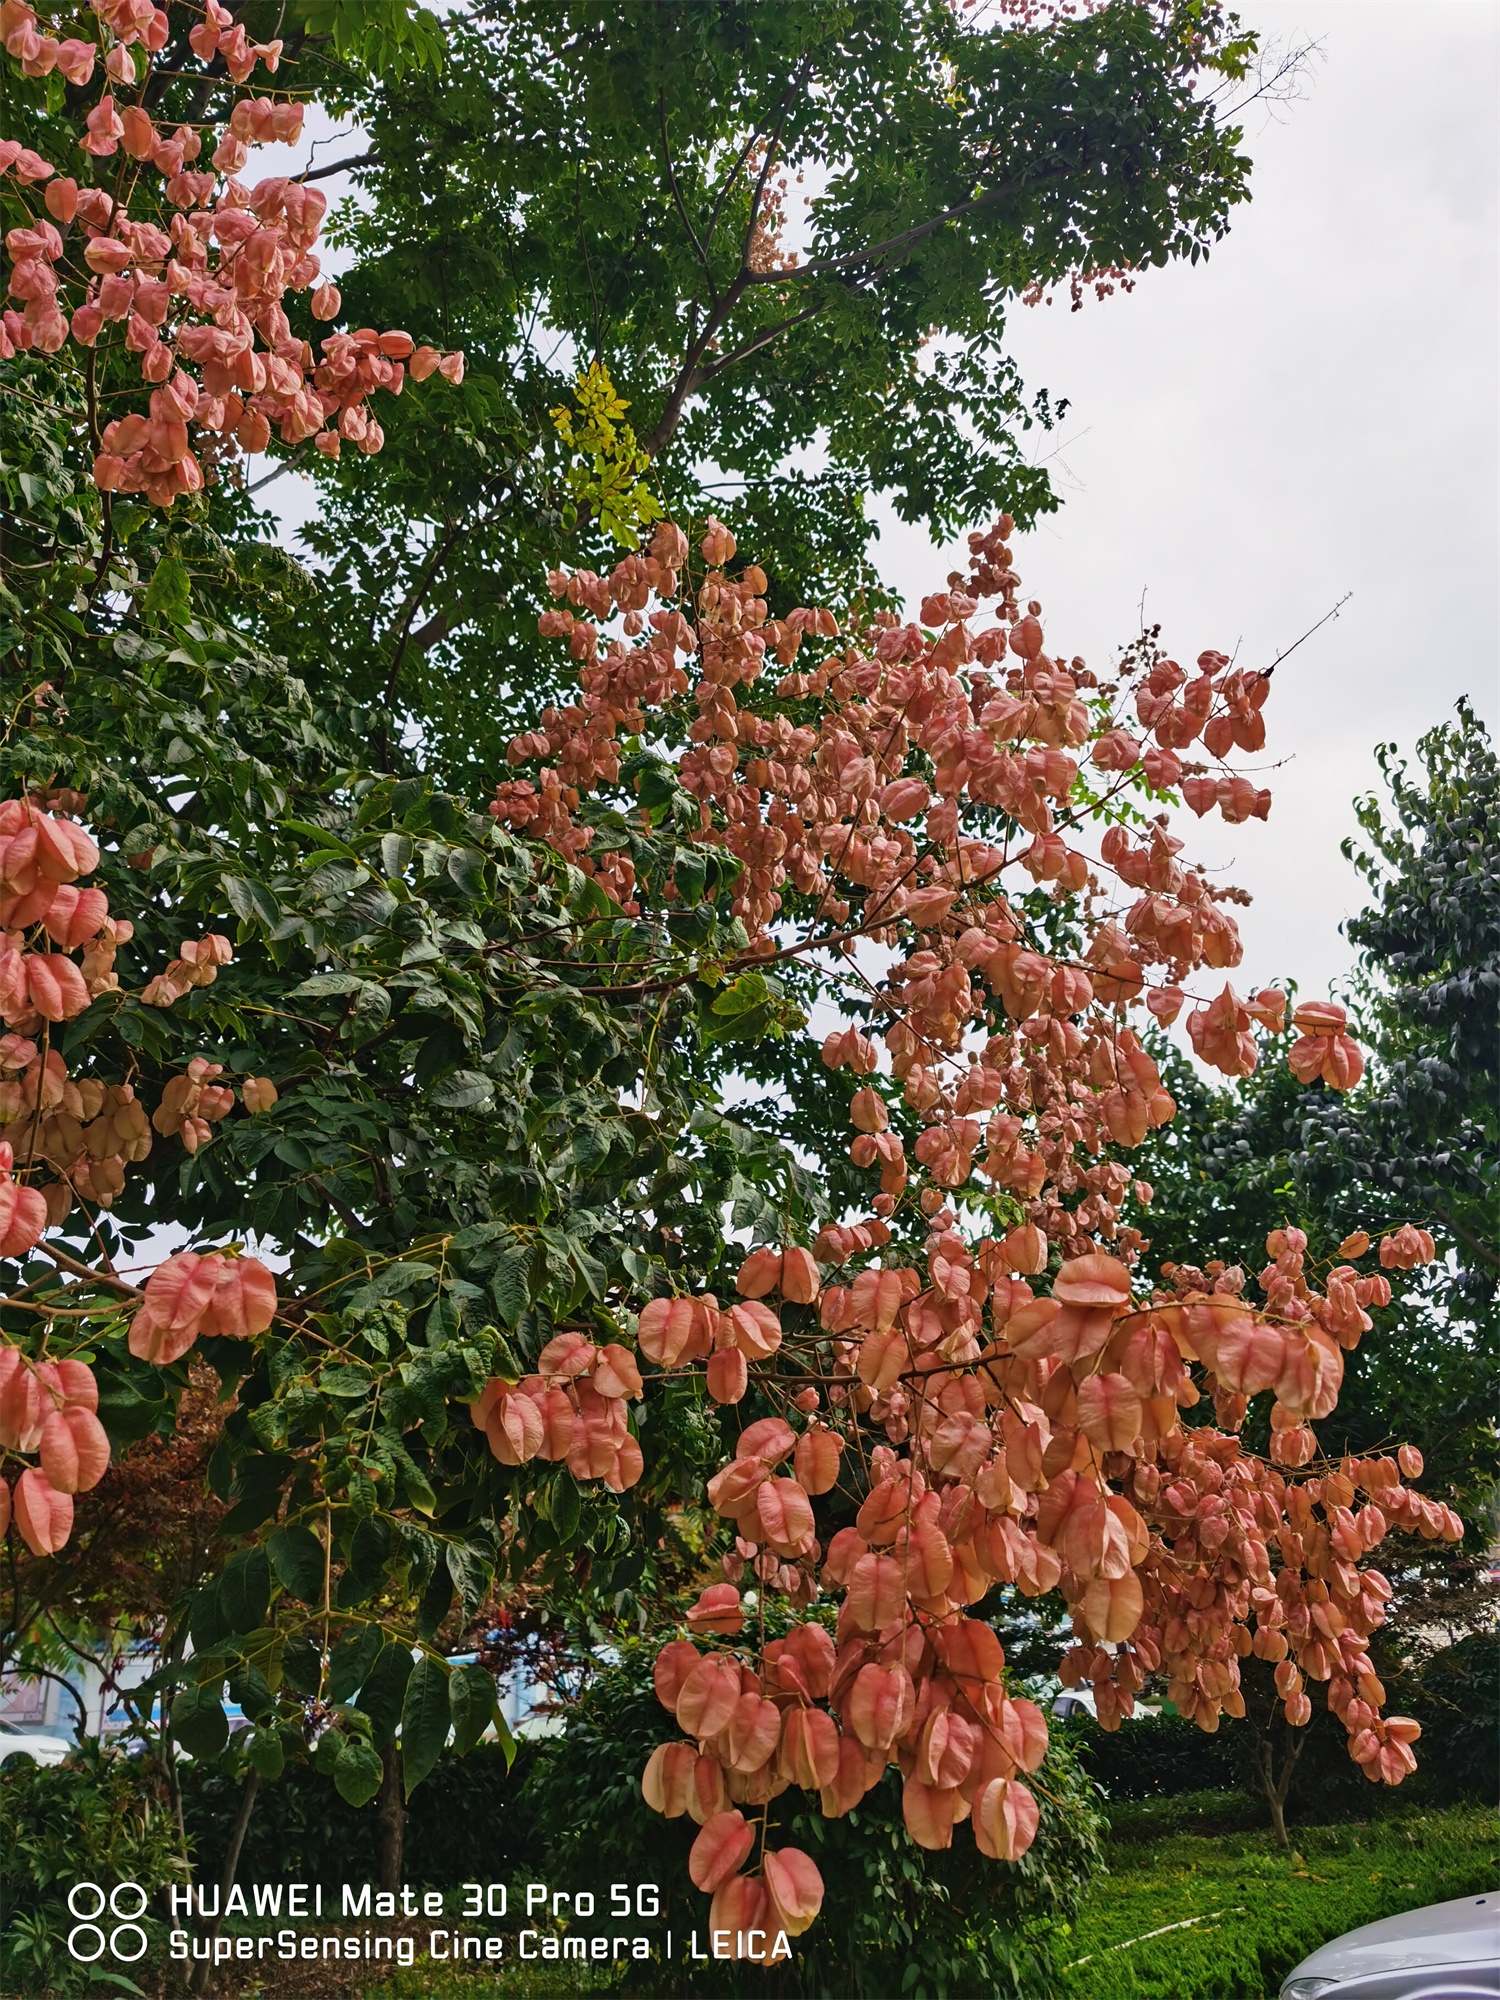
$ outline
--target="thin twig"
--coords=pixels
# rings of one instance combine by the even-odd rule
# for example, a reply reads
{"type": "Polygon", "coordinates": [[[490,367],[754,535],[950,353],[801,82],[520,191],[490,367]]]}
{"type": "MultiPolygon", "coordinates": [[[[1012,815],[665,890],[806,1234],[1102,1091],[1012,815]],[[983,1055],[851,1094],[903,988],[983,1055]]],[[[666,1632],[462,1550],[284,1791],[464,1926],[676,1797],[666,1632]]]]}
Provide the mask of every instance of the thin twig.
{"type": "Polygon", "coordinates": [[[1344,605],[1349,601],[1353,594],[1351,589],[1318,621],[1273,660],[1270,666],[1263,670],[1262,678],[1269,679],[1278,665],[1327,623],[1337,618],[1344,605]]]}

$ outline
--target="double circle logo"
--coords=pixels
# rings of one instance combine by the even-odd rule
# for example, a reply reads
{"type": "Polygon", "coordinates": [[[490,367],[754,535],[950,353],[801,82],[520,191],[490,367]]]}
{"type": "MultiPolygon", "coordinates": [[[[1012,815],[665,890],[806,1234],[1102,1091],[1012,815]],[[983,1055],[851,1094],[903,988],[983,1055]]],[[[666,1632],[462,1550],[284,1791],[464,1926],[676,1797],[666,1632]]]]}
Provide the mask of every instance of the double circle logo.
{"type": "Polygon", "coordinates": [[[136,1921],[144,1912],[149,1899],[146,1891],[139,1883],[121,1882],[107,1893],[98,1883],[78,1882],[69,1892],[67,1900],[70,1915],[83,1921],[77,1922],[68,1935],[67,1948],[74,1960],[93,1964],[108,1950],[113,1959],[132,1964],[144,1957],[150,1945],[145,1929],[136,1921]],[[120,1920],[106,1932],[99,1920],[107,1908],[111,1916],[120,1920]]]}

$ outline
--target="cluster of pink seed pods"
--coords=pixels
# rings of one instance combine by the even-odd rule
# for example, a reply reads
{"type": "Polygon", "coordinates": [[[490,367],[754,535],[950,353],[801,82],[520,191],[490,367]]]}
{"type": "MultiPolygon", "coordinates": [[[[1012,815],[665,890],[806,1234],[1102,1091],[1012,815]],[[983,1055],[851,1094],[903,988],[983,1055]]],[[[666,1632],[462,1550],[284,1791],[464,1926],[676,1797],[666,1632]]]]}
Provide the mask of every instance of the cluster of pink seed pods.
{"type": "MultiPolygon", "coordinates": [[[[632,915],[649,907],[629,857],[589,828],[583,800],[618,783],[621,737],[653,735],[653,710],[689,697],[697,710],[676,775],[698,804],[697,839],[742,861],[734,902],[757,957],[821,944],[836,964],[862,938],[888,952],[869,1031],[850,1024],[825,1037],[824,1063],[853,1073],[851,1157],[879,1179],[870,1216],[747,1256],[732,1305],[707,1292],[652,1299],[638,1315],[639,1353],[662,1371],[701,1371],[711,1398],[733,1406],[753,1390],[778,1412],[750,1423],[708,1493],[733,1536],[723,1570],[658,1661],[657,1689],[683,1734],[654,1753],[643,1786],[657,1809],[699,1821],[692,1877],[714,1900],[713,1925],[746,1937],[778,1910],[810,1922],[822,1892],[812,1862],[768,1845],[771,1801],[796,1785],[841,1814],[894,1762],[912,1839],[944,1848],[964,1818],[984,1854],[1013,1861],[1034,1838],[1045,1720],[1006,1689],[998,1639],[970,1610],[999,1584],[1064,1595],[1075,1637],[1060,1669],[1116,1727],[1151,1676],[1206,1730],[1243,1711],[1238,1663],[1250,1653],[1272,1662],[1288,1720],[1304,1724],[1319,1681],[1366,1773],[1394,1784],[1412,1767],[1413,1722],[1386,1717],[1367,1647],[1392,1591],[1367,1559],[1390,1529],[1451,1538],[1463,1531],[1452,1511],[1409,1490],[1415,1454],[1318,1466],[1314,1424],[1333,1411],[1349,1351],[1392,1295],[1385,1271],[1431,1259],[1432,1240],[1408,1224],[1380,1243],[1352,1234],[1331,1269],[1310,1272],[1300,1231],[1274,1231],[1258,1280],[1223,1262],[1141,1278],[1142,1231],[1122,1213],[1151,1199],[1120,1158],[1176,1110],[1127,1014],[1141,1004],[1164,1026],[1183,1013],[1194,1053],[1231,1077],[1255,1068],[1258,1034],[1283,1031],[1284,994],[1187,991],[1192,975],[1240,963],[1233,897],[1183,862],[1169,817],[1103,810],[1140,786],[1235,824],[1267,814],[1270,794],[1223,760],[1262,749],[1269,680],[1206,651],[1192,674],[1148,648],[1106,680],[1048,653],[1038,606],[1020,607],[1006,523],[970,539],[972,571],[923,601],[920,624],[882,619],[842,639],[826,611],[769,616],[761,569],[727,573],[734,538],[712,522],[699,547],[706,572],[687,606],[688,539],[670,524],[608,576],[555,574],[542,632],[568,640],[580,693],[518,739],[491,811],[584,867],[632,915]],[[804,1618],[770,1646],[751,1644],[739,1591],[747,1573],[804,1618]],[[1027,902],[1038,888],[1068,912],[1077,944],[1050,950],[1027,902]],[[927,1220],[922,1263],[902,1264],[888,1247],[897,1211],[927,1220]],[[1255,1397],[1269,1396],[1270,1455],[1250,1452],[1240,1433],[1255,1397]],[[983,599],[999,599],[999,623],[975,626],[983,599]],[[1215,1422],[1182,1420],[1208,1398],[1215,1422]],[[812,1607],[837,1603],[831,1631],[812,1607]]],[[[1303,1002],[1294,1011],[1293,1073],[1342,1091],[1359,1081],[1363,1060],[1335,1003],[1303,1002]]]]}

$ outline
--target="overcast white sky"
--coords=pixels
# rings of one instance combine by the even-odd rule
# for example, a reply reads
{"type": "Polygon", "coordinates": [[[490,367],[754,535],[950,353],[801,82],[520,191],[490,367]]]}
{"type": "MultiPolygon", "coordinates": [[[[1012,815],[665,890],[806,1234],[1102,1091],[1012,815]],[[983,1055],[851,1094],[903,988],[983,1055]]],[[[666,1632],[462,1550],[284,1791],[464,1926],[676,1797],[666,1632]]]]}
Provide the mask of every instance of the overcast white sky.
{"type": "MultiPolygon", "coordinates": [[[[1305,993],[1327,988],[1352,962],[1337,925],[1364,902],[1361,883],[1338,849],[1354,826],[1351,798],[1378,781],[1373,746],[1388,739],[1409,747],[1467,691],[1493,729],[1500,717],[1496,662],[1497,8],[1486,0],[1250,0],[1241,17],[1268,35],[1322,41],[1305,98],[1269,123],[1252,110],[1245,126],[1255,195],[1207,264],[1146,274],[1132,296],[1015,311],[1010,341],[1027,383],[1072,399],[1066,420],[1044,445],[1066,505],[1019,545],[1018,566],[1058,648],[1100,664],[1136,631],[1139,599],[1184,663],[1209,645],[1264,666],[1350,591],[1343,613],[1277,671],[1267,712],[1273,805],[1269,823],[1188,822],[1188,853],[1217,866],[1257,898],[1239,917],[1247,951],[1239,985],[1295,976],[1305,993]]],[[[953,565],[887,514],[878,560],[914,599],[953,565]]]]}

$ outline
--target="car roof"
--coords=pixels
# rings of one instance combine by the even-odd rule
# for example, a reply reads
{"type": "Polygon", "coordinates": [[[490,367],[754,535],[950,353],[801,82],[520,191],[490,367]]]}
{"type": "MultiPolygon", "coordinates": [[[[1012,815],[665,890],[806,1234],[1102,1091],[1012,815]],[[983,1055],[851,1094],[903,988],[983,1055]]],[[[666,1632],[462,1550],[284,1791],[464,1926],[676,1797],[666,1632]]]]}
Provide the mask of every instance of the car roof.
{"type": "Polygon", "coordinates": [[[1295,1976],[1347,1979],[1380,1971],[1477,1963],[1500,1956],[1500,1890],[1480,1897],[1462,1898],[1420,1908],[1357,1928],[1319,1948],[1296,1967],[1295,1976]]]}

